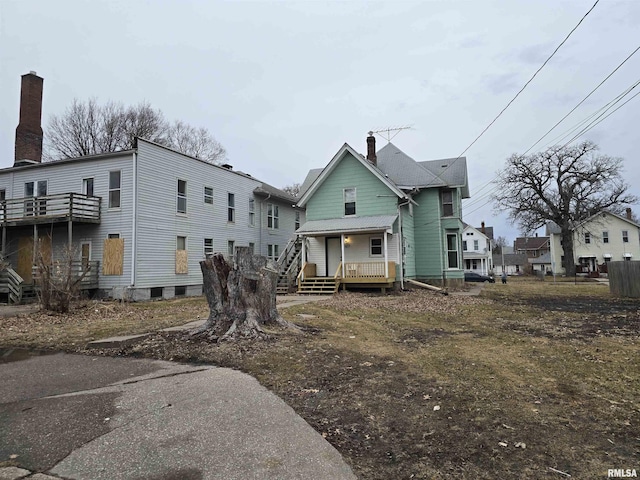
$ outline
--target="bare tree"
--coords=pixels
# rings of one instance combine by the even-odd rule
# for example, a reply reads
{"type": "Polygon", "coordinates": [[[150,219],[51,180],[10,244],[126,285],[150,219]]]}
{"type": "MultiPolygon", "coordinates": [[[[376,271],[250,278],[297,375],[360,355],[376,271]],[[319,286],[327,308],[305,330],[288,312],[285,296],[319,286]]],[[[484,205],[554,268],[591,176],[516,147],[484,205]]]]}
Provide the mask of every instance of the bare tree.
{"type": "Polygon", "coordinates": [[[224,148],[206,128],[197,128],[180,121],[169,124],[160,110],[153,108],[148,102],[142,102],[137,105],[126,107],[121,103],[109,102],[103,105],[98,104],[97,99],[93,98],[85,102],[75,99],[63,114],[50,116],[45,136],[46,160],[53,160],[133,149],[135,145],[135,138],[140,137],[169,147],[188,155],[214,163],[221,163],[227,154],[224,148]]]}
{"type": "Polygon", "coordinates": [[[638,198],[626,192],[628,188],[621,175],[623,159],[597,154],[598,146],[588,140],[577,145],[561,147],[551,147],[544,151],[525,156],[514,154],[508,158],[504,170],[500,172],[494,183],[499,187],[493,197],[497,211],[508,211],[510,219],[518,223],[523,231],[533,231],[549,222],[555,222],[561,230],[561,237],[564,253],[564,265],[567,276],[575,275],[574,243],[573,230],[578,224],[597,212],[606,210],[619,212],[624,205],[636,203],[638,198]]]}
{"type": "Polygon", "coordinates": [[[286,186],[281,189],[282,190],[297,198],[300,194],[300,189],[301,185],[298,183],[294,183],[286,186]]]}
{"type": "Polygon", "coordinates": [[[503,236],[498,236],[494,241],[493,253],[497,254],[501,254],[504,247],[508,245],[506,238],[503,236]]]}
{"type": "Polygon", "coordinates": [[[180,121],[175,121],[168,129],[167,145],[183,153],[211,163],[222,163],[226,156],[226,150],[210,133],[206,128],[197,128],[180,121]]]}

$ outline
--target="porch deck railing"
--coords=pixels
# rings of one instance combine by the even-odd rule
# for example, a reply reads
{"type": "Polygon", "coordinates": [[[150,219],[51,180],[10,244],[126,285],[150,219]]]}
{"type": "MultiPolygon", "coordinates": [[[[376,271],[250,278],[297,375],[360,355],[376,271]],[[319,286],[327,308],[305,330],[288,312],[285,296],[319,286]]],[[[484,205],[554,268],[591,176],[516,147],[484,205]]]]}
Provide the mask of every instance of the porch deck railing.
{"type": "Polygon", "coordinates": [[[385,262],[344,262],[344,277],[342,277],[342,266],[341,264],[336,273],[338,277],[346,279],[395,279],[395,262],[388,262],[388,276],[385,270],[385,262]]]}
{"type": "Polygon", "coordinates": [[[0,224],[29,224],[60,220],[69,220],[93,223],[100,223],[100,211],[101,197],[90,196],[83,194],[71,192],[67,193],[34,197],[28,197],[4,200],[0,202],[0,224]]]}
{"type": "MultiPolygon", "coordinates": [[[[80,280],[79,285],[81,290],[97,288],[99,279],[100,263],[99,261],[73,261],[70,265],[71,270],[70,275],[71,279],[76,279],[84,275],[80,280]]],[[[58,262],[54,262],[49,266],[52,276],[62,276],[66,275],[66,271],[67,263],[62,261],[58,262]]],[[[40,279],[40,272],[37,266],[33,266],[32,270],[34,283],[37,285],[40,279]]]]}

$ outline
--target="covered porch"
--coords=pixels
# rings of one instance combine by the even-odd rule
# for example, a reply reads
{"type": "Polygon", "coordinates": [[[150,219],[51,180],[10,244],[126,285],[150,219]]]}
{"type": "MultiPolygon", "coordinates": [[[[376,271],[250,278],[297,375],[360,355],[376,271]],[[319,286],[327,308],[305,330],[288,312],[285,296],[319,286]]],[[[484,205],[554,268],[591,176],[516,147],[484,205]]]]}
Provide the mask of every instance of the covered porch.
{"type": "Polygon", "coordinates": [[[335,293],[340,287],[379,288],[383,290],[393,287],[396,280],[396,264],[400,258],[398,248],[398,234],[394,234],[393,229],[397,216],[378,216],[374,217],[347,217],[339,219],[308,221],[296,232],[302,239],[302,250],[303,266],[298,276],[298,293],[335,293]]]}

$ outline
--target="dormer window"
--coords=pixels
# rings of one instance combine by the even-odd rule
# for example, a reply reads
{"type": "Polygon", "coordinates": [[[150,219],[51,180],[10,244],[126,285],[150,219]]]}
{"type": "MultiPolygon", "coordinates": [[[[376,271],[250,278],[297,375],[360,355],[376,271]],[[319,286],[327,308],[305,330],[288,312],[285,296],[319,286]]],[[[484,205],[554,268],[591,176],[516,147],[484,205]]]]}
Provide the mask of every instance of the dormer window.
{"type": "Polygon", "coordinates": [[[351,187],[349,188],[345,188],[343,192],[344,198],[344,216],[351,216],[356,215],[356,187],[351,187]]]}

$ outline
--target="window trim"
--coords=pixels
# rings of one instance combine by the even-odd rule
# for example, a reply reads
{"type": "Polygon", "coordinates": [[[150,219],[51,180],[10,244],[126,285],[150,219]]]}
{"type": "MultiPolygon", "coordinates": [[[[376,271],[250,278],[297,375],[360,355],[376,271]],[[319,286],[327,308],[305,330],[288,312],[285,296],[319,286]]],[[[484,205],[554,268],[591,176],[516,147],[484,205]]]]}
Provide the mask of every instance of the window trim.
{"type": "Polygon", "coordinates": [[[270,230],[275,230],[279,229],[279,209],[277,204],[273,203],[267,203],[267,228],[272,229],[270,230]]]}
{"type": "Polygon", "coordinates": [[[176,204],[176,214],[181,215],[187,215],[187,191],[188,187],[187,184],[187,180],[178,178],[177,181],[176,204]],[[184,211],[181,211],[180,206],[180,201],[184,199],[184,211]],[[180,186],[181,182],[185,183],[184,184],[184,192],[181,193],[180,186]]]}
{"type": "Polygon", "coordinates": [[[375,258],[379,258],[384,256],[384,241],[382,236],[373,236],[369,237],[369,257],[375,258]],[[376,248],[380,247],[380,253],[378,254],[374,253],[373,251],[374,247],[376,248]],[[380,245],[376,245],[376,246],[373,245],[374,241],[380,241],[380,245]]]}
{"type": "Polygon", "coordinates": [[[181,235],[176,235],[176,251],[187,250],[188,250],[187,245],[187,236],[181,235]],[[183,238],[184,240],[184,248],[179,248],[179,239],[180,239],[183,238]]]}
{"type": "Polygon", "coordinates": [[[590,244],[591,242],[591,236],[590,232],[584,232],[584,243],[586,244],[590,244]]]}
{"type": "Polygon", "coordinates": [[[203,252],[204,258],[208,258],[214,254],[214,239],[212,238],[203,238],[203,252]],[[210,246],[209,248],[206,241],[210,241],[210,246]]]}
{"type": "Polygon", "coordinates": [[[343,213],[345,217],[357,216],[357,187],[343,187],[343,213]],[[347,202],[347,191],[353,191],[353,202],[347,202]],[[347,213],[347,205],[351,205],[349,204],[353,204],[353,213],[347,213]]]}
{"type": "Polygon", "coordinates": [[[270,260],[276,261],[279,257],[280,253],[279,248],[279,244],[268,244],[267,247],[267,258],[272,259],[270,260]]]}
{"type": "Polygon", "coordinates": [[[602,234],[603,243],[608,244],[609,242],[609,232],[607,231],[603,231],[602,234]]]}
{"type": "Polygon", "coordinates": [[[235,194],[230,192],[228,192],[227,199],[227,223],[234,223],[236,222],[235,201],[235,194]]]}
{"type": "Polygon", "coordinates": [[[232,257],[234,255],[235,251],[235,240],[227,240],[227,251],[228,255],[232,257]]]}
{"type": "Polygon", "coordinates": [[[204,203],[204,204],[213,205],[214,203],[214,192],[213,187],[205,186],[203,187],[204,203]],[[208,188],[210,190],[210,194],[207,193],[208,188]]]}
{"type": "Polygon", "coordinates": [[[250,197],[249,201],[249,205],[248,209],[249,215],[248,225],[251,227],[255,227],[255,199],[250,197]]]}
{"type": "Polygon", "coordinates": [[[629,237],[628,230],[622,230],[622,242],[625,243],[629,243],[629,237]]]}
{"type": "Polygon", "coordinates": [[[122,209],[122,170],[118,169],[119,170],[110,170],[108,173],[108,209],[113,210],[122,209]],[[112,173],[118,173],[118,188],[112,188],[111,176],[112,173]],[[115,206],[112,205],[112,192],[118,191],[118,204],[115,206]]]}
{"type": "Polygon", "coordinates": [[[441,192],[442,217],[454,217],[455,210],[454,209],[454,202],[453,189],[442,189],[441,192]],[[450,204],[451,212],[452,213],[448,214],[444,206],[449,206],[450,204]],[[451,197],[450,201],[445,201],[445,194],[449,194],[451,197]]]}
{"type": "Polygon", "coordinates": [[[458,244],[458,235],[455,233],[446,233],[446,242],[447,264],[447,270],[459,270],[460,268],[459,266],[460,264],[458,244]],[[456,266],[451,267],[450,260],[450,254],[455,252],[456,256],[456,266]],[[455,238],[455,250],[449,249],[449,238],[455,238]]]}

